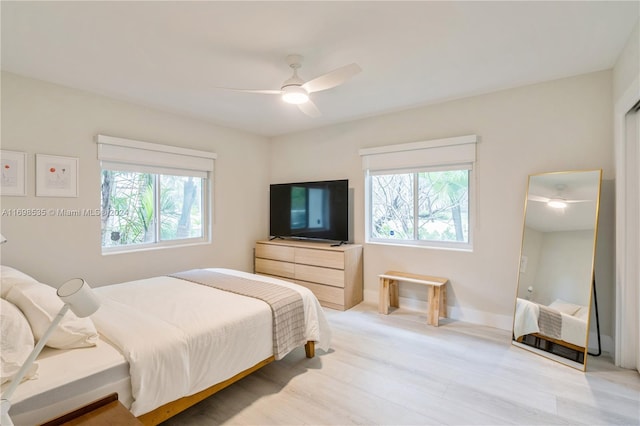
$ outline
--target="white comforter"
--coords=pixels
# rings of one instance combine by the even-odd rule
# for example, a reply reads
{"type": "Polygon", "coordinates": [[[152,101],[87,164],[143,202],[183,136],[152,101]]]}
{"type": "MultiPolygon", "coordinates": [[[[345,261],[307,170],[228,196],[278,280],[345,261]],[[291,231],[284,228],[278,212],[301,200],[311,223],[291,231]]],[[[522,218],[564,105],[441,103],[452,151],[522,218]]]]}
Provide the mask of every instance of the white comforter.
{"type": "Polygon", "coordinates": [[[514,335],[516,339],[522,336],[533,333],[537,333],[540,331],[538,325],[539,308],[537,304],[529,301],[525,299],[517,298],[514,322],[514,335]]]}
{"type": "MultiPolygon", "coordinates": [[[[517,298],[516,309],[514,321],[514,332],[515,338],[532,333],[539,333],[540,331],[538,326],[539,308],[538,304],[521,298],[517,298]]],[[[587,321],[561,312],[562,323],[561,332],[561,339],[566,342],[582,347],[586,347],[587,325],[587,321]]]]}
{"type": "MultiPolygon", "coordinates": [[[[129,363],[134,402],[130,409],[134,415],[138,416],[184,396],[191,395],[227,379],[273,355],[271,308],[265,302],[167,276],[153,278],[96,288],[102,306],[92,317],[99,332],[121,350],[129,363]]],[[[318,349],[329,350],[331,333],[323,311],[314,295],[306,288],[280,280],[227,269],[211,269],[218,272],[265,281],[289,287],[299,292],[303,296],[306,324],[306,339],[316,342],[318,349]]]]}

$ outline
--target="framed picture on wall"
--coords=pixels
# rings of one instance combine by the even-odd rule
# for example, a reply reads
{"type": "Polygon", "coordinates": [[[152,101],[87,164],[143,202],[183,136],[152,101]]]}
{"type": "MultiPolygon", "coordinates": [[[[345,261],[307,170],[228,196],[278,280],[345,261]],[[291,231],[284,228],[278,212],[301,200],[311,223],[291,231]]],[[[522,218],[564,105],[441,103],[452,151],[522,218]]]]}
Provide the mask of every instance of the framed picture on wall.
{"type": "Polygon", "coordinates": [[[1,168],[0,195],[5,196],[26,196],[26,153],[13,151],[1,150],[0,153],[1,168]]]}
{"type": "Polygon", "coordinates": [[[78,197],[78,172],[79,158],[48,155],[40,154],[36,154],[36,196],[53,197],[78,197]]]}

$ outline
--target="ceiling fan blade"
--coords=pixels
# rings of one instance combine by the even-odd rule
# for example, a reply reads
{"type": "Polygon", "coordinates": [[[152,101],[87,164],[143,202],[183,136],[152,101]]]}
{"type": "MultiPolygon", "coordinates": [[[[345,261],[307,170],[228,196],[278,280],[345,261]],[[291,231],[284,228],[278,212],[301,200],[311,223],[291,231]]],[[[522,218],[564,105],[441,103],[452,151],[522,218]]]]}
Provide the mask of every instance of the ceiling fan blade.
{"type": "Polygon", "coordinates": [[[311,80],[303,84],[302,87],[309,93],[317,92],[335,87],[343,83],[358,73],[362,71],[361,67],[357,63],[353,63],[327,73],[311,80]]]}
{"type": "Polygon", "coordinates": [[[322,115],[321,113],[315,104],[310,100],[304,103],[298,104],[297,105],[298,107],[302,112],[311,117],[319,117],[322,115]]]}
{"type": "Polygon", "coordinates": [[[536,195],[529,195],[528,198],[529,201],[545,202],[545,203],[549,201],[550,200],[549,198],[536,195]]]}
{"type": "Polygon", "coordinates": [[[247,89],[227,88],[223,88],[219,87],[217,89],[232,91],[248,93],[261,94],[272,94],[279,95],[283,93],[282,90],[267,90],[247,89]]]}

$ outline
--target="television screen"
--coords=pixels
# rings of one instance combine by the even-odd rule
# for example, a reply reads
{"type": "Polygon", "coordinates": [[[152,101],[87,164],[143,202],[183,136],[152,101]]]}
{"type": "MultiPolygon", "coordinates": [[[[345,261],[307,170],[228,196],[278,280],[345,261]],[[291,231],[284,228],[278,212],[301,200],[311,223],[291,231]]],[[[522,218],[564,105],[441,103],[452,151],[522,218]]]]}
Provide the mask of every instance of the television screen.
{"type": "Polygon", "coordinates": [[[278,184],[270,185],[270,233],[271,237],[310,238],[348,242],[349,237],[348,226],[349,205],[348,200],[348,179],[327,181],[278,184]]]}

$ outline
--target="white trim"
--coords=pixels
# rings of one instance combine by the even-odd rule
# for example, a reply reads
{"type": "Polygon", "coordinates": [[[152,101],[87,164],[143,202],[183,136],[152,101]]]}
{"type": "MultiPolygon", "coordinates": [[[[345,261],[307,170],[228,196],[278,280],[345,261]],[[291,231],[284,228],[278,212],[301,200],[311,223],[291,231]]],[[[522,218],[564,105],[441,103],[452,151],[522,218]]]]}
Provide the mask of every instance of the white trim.
{"type": "Polygon", "coordinates": [[[102,247],[102,255],[107,256],[131,253],[165,249],[170,248],[195,246],[211,244],[211,240],[204,236],[200,238],[186,239],[162,241],[157,243],[139,244],[135,244],[123,246],[118,246],[102,247]]]}
{"type": "Polygon", "coordinates": [[[634,230],[631,222],[634,218],[630,215],[634,205],[638,205],[640,194],[638,190],[638,182],[630,182],[627,167],[628,162],[634,161],[638,162],[640,158],[628,159],[626,127],[626,115],[629,111],[640,99],[640,75],[629,86],[616,102],[614,109],[614,128],[616,179],[616,284],[615,349],[614,358],[616,366],[640,369],[640,345],[638,334],[638,311],[640,307],[640,292],[638,280],[638,263],[640,259],[640,251],[638,239],[638,229],[634,230]]]}
{"type": "Polygon", "coordinates": [[[379,171],[384,170],[413,169],[434,166],[439,167],[458,164],[473,164],[476,160],[476,147],[477,135],[465,136],[434,140],[360,149],[359,153],[361,157],[363,170],[379,171]]]}
{"type": "Polygon", "coordinates": [[[215,153],[186,148],[152,143],[122,138],[121,138],[98,134],[96,138],[96,143],[133,148],[150,151],[154,151],[184,155],[196,157],[200,157],[213,159],[217,159],[217,154],[215,153]]]}
{"type": "MultiPolygon", "coordinates": [[[[608,335],[601,334],[601,349],[603,354],[613,354],[614,348],[614,341],[612,337],[608,335]]],[[[588,351],[591,353],[597,353],[598,349],[598,342],[597,333],[592,330],[589,334],[589,346],[588,351]]]]}
{"type": "MultiPolygon", "coordinates": [[[[215,153],[184,148],[126,139],[102,135],[97,135],[96,141],[98,146],[98,158],[104,166],[113,169],[119,164],[128,164],[134,166],[143,166],[162,169],[164,174],[191,175],[187,171],[211,172],[214,168],[214,160],[218,157],[215,153]],[[176,168],[175,173],[164,171],[176,168]]],[[[140,168],[139,172],[147,172],[140,168]]]]}
{"type": "Polygon", "coordinates": [[[365,172],[365,242],[372,242],[408,245],[424,245],[433,248],[454,248],[473,250],[473,236],[475,232],[476,180],[474,173],[476,161],[476,144],[478,140],[478,135],[468,135],[448,138],[360,149],[359,154],[362,160],[362,167],[365,172]],[[468,230],[468,241],[462,244],[437,241],[431,242],[415,240],[407,241],[389,240],[378,238],[372,238],[372,234],[370,217],[372,213],[371,196],[371,176],[391,172],[395,174],[423,171],[437,171],[439,170],[468,170],[469,174],[468,187],[469,207],[468,230]]]}
{"type": "Polygon", "coordinates": [[[358,151],[360,156],[381,154],[394,152],[407,151],[426,149],[439,147],[477,143],[478,139],[477,135],[467,135],[463,136],[415,142],[402,144],[383,146],[379,147],[363,148],[358,151]]]}
{"type": "Polygon", "coordinates": [[[470,162],[469,163],[451,164],[439,166],[427,166],[412,168],[391,169],[379,170],[369,170],[369,175],[372,176],[390,174],[404,174],[402,173],[410,174],[424,172],[436,172],[445,171],[464,170],[473,171],[474,164],[470,162]]]}
{"type": "MultiPolygon", "coordinates": [[[[490,312],[460,307],[458,306],[447,305],[447,318],[476,324],[493,327],[508,331],[512,331],[513,319],[512,315],[503,315],[490,312]]],[[[426,317],[428,310],[428,302],[412,298],[399,297],[399,302],[400,308],[418,312],[422,314],[426,317]]],[[[377,290],[364,290],[364,302],[375,303],[377,306],[379,296],[377,290]]]]}
{"type": "Polygon", "coordinates": [[[108,170],[120,172],[130,172],[143,173],[158,174],[178,176],[188,176],[207,179],[208,175],[207,171],[184,169],[146,165],[127,163],[121,163],[101,160],[101,168],[104,170],[108,170]]]}
{"type": "MultiPolygon", "coordinates": [[[[155,241],[149,243],[122,245],[102,247],[102,254],[110,254],[149,250],[161,248],[207,243],[211,242],[212,223],[213,195],[212,184],[214,169],[214,164],[217,154],[210,152],[114,137],[98,134],[96,138],[97,148],[97,157],[100,162],[101,168],[107,170],[147,173],[158,175],[188,176],[202,179],[201,197],[202,221],[202,236],[177,240],[162,240],[159,231],[159,221],[155,221],[156,226],[155,241]]],[[[158,218],[159,206],[155,205],[155,217],[158,218]]],[[[154,199],[157,204],[161,201],[157,192],[154,199]]]]}
{"type": "Polygon", "coordinates": [[[398,240],[379,238],[370,238],[364,243],[369,244],[388,246],[410,247],[424,249],[433,249],[466,252],[473,252],[473,245],[470,240],[467,244],[467,242],[442,241],[432,240],[398,240]]]}
{"type": "MultiPolygon", "coordinates": [[[[492,327],[507,331],[513,331],[513,319],[512,315],[504,315],[478,310],[447,305],[448,318],[451,319],[492,327]]],[[[399,302],[400,308],[426,315],[428,311],[428,301],[421,300],[413,298],[400,297],[399,302]]],[[[605,335],[601,335],[601,348],[603,353],[611,354],[614,348],[614,342],[611,336],[605,335]]],[[[373,303],[377,305],[379,297],[377,290],[364,290],[364,301],[368,303],[373,303]]],[[[595,332],[590,332],[589,343],[589,352],[593,353],[597,352],[597,336],[595,332]]]]}

